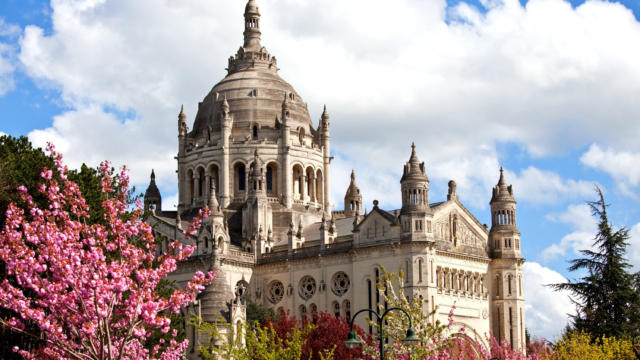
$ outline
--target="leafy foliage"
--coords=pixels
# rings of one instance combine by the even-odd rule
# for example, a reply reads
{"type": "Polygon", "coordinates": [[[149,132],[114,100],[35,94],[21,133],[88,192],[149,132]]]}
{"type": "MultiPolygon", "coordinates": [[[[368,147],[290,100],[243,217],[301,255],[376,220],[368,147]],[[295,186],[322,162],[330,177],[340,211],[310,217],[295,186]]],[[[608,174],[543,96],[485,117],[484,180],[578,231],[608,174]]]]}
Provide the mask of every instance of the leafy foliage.
{"type": "Polygon", "coordinates": [[[246,299],[246,314],[247,322],[251,324],[257,321],[260,325],[264,325],[268,320],[276,317],[275,312],[270,308],[262,304],[254,302],[251,297],[247,296],[246,299]]]}
{"type": "MultiPolygon", "coordinates": [[[[281,311],[275,319],[269,319],[262,325],[256,322],[249,326],[245,325],[240,330],[244,335],[244,346],[228,330],[230,326],[224,323],[222,331],[218,324],[201,322],[197,320],[191,322],[198,327],[199,331],[207,336],[205,343],[200,345],[199,349],[204,359],[232,359],[236,360],[261,359],[267,360],[276,359],[295,360],[372,359],[362,354],[360,350],[347,348],[344,343],[350,328],[348,321],[344,318],[337,318],[330,314],[324,312],[311,314],[310,318],[306,317],[300,320],[281,311]]],[[[360,328],[355,327],[356,331],[363,337],[368,338],[360,328]]]]}
{"type": "Polygon", "coordinates": [[[629,340],[603,336],[592,342],[592,336],[586,332],[576,331],[564,335],[562,339],[557,342],[554,348],[554,353],[548,358],[555,360],[568,360],[572,359],[591,360],[632,360],[637,358],[633,350],[633,343],[629,340]]]}
{"type": "Polygon", "coordinates": [[[626,248],[628,244],[629,232],[626,228],[614,229],[607,218],[607,205],[600,189],[596,188],[598,201],[588,202],[594,216],[599,217],[598,230],[594,240],[594,250],[581,250],[582,258],[571,260],[570,271],[583,271],[587,273],[578,281],[571,281],[564,283],[551,285],[555,290],[567,290],[574,295],[577,312],[572,318],[572,325],[575,330],[585,332],[591,335],[593,339],[608,337],[640,336],[640,293],[638,285],[638,274],[630,274],[627,270],[631,267],[625,258],[626,248]]]}

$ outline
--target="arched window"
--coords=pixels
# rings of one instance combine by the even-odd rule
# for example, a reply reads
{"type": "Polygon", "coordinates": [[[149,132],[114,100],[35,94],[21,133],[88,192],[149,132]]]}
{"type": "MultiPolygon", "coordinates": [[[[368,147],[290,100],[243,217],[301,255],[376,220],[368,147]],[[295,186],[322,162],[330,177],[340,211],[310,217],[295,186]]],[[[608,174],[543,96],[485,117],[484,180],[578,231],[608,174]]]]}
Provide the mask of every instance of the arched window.
{"type": "Polygon", "coordinates": [[[190,203],[194,197],[194,189],[193,184],[194,184],[193,180],[194,174],[192,170],[187,171],[187,180],[186,178],[188,192],[186,197],[190,203]]]}
{"type": "Polygon", "coordinates": [[[258,127],[257,125],[253,125],[252,130],[252,136],[255,141],[258,137],[258,127]]]}
{"type": "Polygon", "coordinates": [[[214,185],[216,190],[217,195],[221,195],[221,190],[219,186],[219,181],[218,166],[214,164],[213,164],[209,166],[208,170],[209,176],[209,180],[207,185],[207,189],[211,189],[211,186],[214,185]]]}
{"type": "MultiPolygon", "coordinates": [[[[368,308],[371,309],[372,309],[372,281],[369,279],[367,279],[366,284],[367,282],[368,301],[368,308]]],[[[372,327],[373,326],[369,325],[369,334],[373,333],[372,332],[372,327]]]]}
{"type": "Polygon", "coordinates": [[[512,291],[512,275],[508,275],[508,294],[511,295],[512,291]]]}
{"type": "Polygon", "coordinates": [[[295,165],[293,168],[293,174],[292,178],[293,184],[294,198],[301,200],[304,200],[305,188],[305,182],[303,168],[299,165],[295,165]]]}
{"type": "Polygon", "coordinates": [[[316,187],[315,192],[316,202],[319,203],[323,203],[323,198],[324,200],[323,193],[323,180],[322,173],[319,169],[316,172],[316,182],[315,180],[316,187]]]}
{"type": "Polygon", "coordinates": [[[315,180],[313,168],[309,167],[306,169],[305,184],[306,182],[305,191],[306,195],[309,200],[315,202],[315,188],[314,184],[315,180]]]}
{"type": "Polygon", "coordinates": [[[304,305],[300,305],[299,308],[300,318],[303,319],[306,317],[307,311],[306,306],[304,305]]]}
{"type": "Polygon", "coordinates": [[[420,259],[418,259],[418,282],[421,283],[422,283],[423,277],[422,270],[423,272],[423,261],[420,257],[420,259]]]}
{"type": "Polygon", "coordinates": [[[267,167],[266,174],[266,187],[267,191],[272,191],[273,189],[273,168],[271,167],[267,167]]]}
{"type": "Polygon", "coordinates": [[[332,307],[334,314],[335,317],[338,318],[340,317],[340,305],[337,301],[333,301],[332,303],[332,307]]]}
{"type": "Polygon", "coordinates": [[[204,196],[204,190],[205,180],[204,169],[202,168],[198,168],[197,173],[198,174],[197,179],[197,196],[200,197],[204,196]]]}
{"type": "Polygon", "coordinates": [[[241,163],[237,163],[235,167],[235,185],[234,187],[237,192],[246,190],[246,172],[245,165],[241,163]]]}
{"type": "Polygon", "coordinates": [[[350,301],[348,300],[344,300],[343,303],[343,307],[346,319],[349,321],[351,318],[351,310],[350,301]]]}

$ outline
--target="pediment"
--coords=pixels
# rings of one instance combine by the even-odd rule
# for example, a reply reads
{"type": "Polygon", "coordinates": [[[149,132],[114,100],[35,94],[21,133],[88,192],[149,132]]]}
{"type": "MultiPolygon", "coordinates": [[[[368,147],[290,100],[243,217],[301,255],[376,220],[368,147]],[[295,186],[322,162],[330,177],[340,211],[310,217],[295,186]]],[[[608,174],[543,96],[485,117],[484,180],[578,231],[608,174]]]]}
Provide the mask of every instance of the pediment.
{"type": "Polygon", "coordinates": [[[433,231],[435,240],[446,241],[457,247],[461,246],[484,247],[486,246],[488,236],[486,230],[481,226],[479,221],[457,202],[452,202],[439,208],[438,208],[433,218],[433,231]]]}

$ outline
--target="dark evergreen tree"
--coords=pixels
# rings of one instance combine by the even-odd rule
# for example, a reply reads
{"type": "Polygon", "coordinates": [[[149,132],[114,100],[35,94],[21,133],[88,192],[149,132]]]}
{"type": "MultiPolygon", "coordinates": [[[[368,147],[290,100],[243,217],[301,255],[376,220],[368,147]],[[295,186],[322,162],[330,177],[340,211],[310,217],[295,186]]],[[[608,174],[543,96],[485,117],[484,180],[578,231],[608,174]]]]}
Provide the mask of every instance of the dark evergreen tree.
{"type": "Polygon", "coordinates": [[[607,218],[607,206],[601,190],[596,186],[598,201],[587,202],[594,216],[598,218],[598,233],[594,236],[594,250],[580,250],[583,257],[571,260],[569,271],[584,271],[585,275],[580,280],[550,285],[556,290],[567,290],[573,295],[573,299],[578,312],[572,318],[571,329],[589,332],[594,340],[604,335],[619,337],[627,336],[638,337],[640,333],[640,313],[638,309],[640,299],[638,287],[640,275],[629,273],[631,266],[625,258],[629,235],[629,230],[624,227],[615,230],[607,218]]]}

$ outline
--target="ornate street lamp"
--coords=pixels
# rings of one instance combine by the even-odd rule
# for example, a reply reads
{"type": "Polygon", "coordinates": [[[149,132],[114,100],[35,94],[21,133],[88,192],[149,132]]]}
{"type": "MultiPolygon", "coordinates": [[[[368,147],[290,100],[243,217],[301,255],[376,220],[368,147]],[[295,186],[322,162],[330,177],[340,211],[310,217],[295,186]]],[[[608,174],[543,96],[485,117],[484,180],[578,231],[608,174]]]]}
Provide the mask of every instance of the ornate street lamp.
{"type": "Polygon", "coordinates": [[[402,342],[411,346],[420,342],[420,338],[416,336],[412,323],[412,319],[408,312],[401,308],[395,307],[387,309],[381,316],[375,311],[371,309],[363,309],[355,313],[350,322],[350,331],[347,338],[344,342],[348,348],[355,348],[362,344],[362,340],[358,339],[357,333],[353,330],[353,323],[358,314],[363,312],[367,312],[371,315],[375,315],[378,325],[378,335],[380,355],[380,359],[384,360],[384,345],[383,332],[382,330],[385,316],[391,311],[398,310],[404,313],[409,320],[409,328],[407,329],[406,336],[402,341],[402,342]]]}

